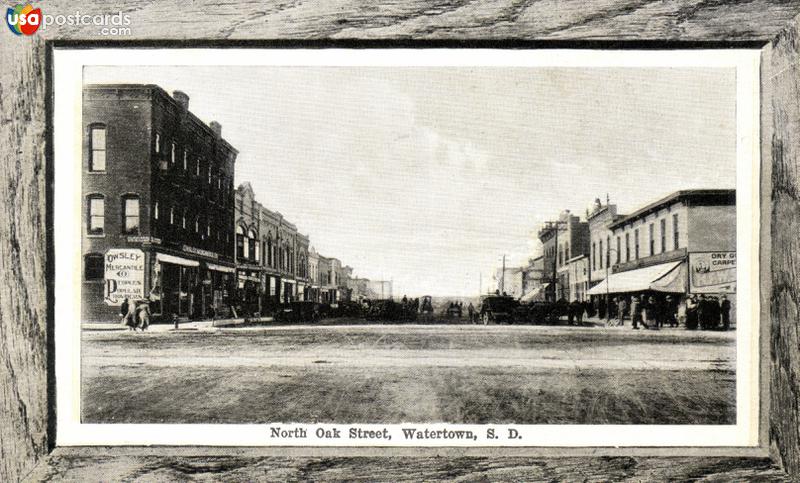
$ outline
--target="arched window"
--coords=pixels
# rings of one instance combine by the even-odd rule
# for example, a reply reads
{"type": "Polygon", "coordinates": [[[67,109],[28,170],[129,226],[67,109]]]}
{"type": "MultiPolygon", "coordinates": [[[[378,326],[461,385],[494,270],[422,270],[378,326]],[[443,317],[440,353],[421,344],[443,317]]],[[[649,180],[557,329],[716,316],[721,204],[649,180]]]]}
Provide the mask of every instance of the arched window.
{"type": "Polygon", "coordinates": [[[169,222],[171,225],[175,223],[175,209],[173,205],[169,210],[169,222]]]}
{"type": "Polygon", "coordinates": [[[153,205],[153,216],[155,220],[158,220],[159,218],[159,205],[158,201],[155,201],[153,205]]]}
{"type": "Polygon", "coordinates": [[[247,242],[248,246],[247,250],[245,250],[249,259],[257,261],[258,255],[258,246],[256,242],[256,234],[252,229],[248,231],[247,242]]]}
{"type": "Polygon", "coordinates": [[[89,170],[93,172],[102,172],[106,170],[106,126],[102,124],[94,124],[90,126],[90,149],[89,170]]]}
{"type": "Polygon", "coordinates": [[[140,204],[139,195],[122,195],[122,210],[123,232],[126,234],[138,234],[140,225],[140,204]]]}
{"type": "Polygon", "coordinates": [[[244,229],[241,225],[237,225],[236,232],[236,253],[237,259],[243,259],[245,256],[245,242],[244,229]]]}
{"type": "Polygon", "coordinates": [[[102,280],[104,277],[104,258],[103,254],[92,253],[84,255],[84,277],[86,281],[95,280],[102,280]]]}
{"type": "Polygon", "coordinates": [[[90,235],[104,235],[104,196],[101,194],[91,194],[87,196],[87,233],[90,235]]]}
{"type": "Polygon", "coordinates": [[[273,267],[273,247],[271,234],[269,234],[267,240],[267,248],[266,252],[267,260],[267,264],[269,267],[273,267]]]}

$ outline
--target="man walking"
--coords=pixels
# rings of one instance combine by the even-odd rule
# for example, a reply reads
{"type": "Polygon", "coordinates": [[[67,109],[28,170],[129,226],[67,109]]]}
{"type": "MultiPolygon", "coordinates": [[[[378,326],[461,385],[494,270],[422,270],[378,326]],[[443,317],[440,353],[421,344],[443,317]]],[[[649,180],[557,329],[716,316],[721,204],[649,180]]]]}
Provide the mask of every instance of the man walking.
{"type": "Polygon", "coordinates": [[[616,300],[618,300],[617,305],[617,320],[618,318],[617,326],[624,327],[624,314],[627,307],[627,302],[625,297],[621,296],[616,300]]]}

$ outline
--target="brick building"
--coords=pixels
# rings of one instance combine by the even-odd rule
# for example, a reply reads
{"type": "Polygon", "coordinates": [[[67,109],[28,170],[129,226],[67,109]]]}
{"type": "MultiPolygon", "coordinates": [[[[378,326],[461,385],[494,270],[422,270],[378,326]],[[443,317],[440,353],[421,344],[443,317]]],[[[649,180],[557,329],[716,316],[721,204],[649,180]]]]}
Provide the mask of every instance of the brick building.
{"type": "Polygon", "coordinates": [[[82,119],[83,134],[82,201],[84,227],[82,241],[83,266],[82,317],[88,321],[117,321],[123,294],[131,299],[150,297],[153,317],[204,317],[226,309],[233,286],[234,248],[232,237],[234,220],[233,181],[237,150],[222,138],[220,124],[213,122],[206,124],[189,111],[189,96],[177,90],[171,96],[156,85],[108,84],[85,86],[83,92],[82,119]],[[130,260],[130,264],[120,265],[119,260],[130,260]]]}
{"type": "Polygon", "coordinates": [[[672,293],[676,301],[687,293],[720,295],[725,294],[733,299],[736,289],[736,192],[732,189],[679,191],[645,206],[609,225],[612,235],[612,242],[622,249],[612,255],[611,273],[608,278],[590,290],[590,295],[602,296],[607,293],[628,297],[632,294],[646,294],[657,297],[672,293]]]}
{"type": "Polygon", "coordinates": [[[589,227],[587,222],[581,221],[579,217],[571,214],[570,210],[566,210],[561,213],[556,221],[545,223],[538,233],[538,237],[542,245],[542,264],[544,272],[544,278],[549,280],[546,290],[547,300],[562,299],[570,300],[570,291],[569,273],[566,260],[581,255],[587,255],[589,247],[589,227]],[[555,277],[555,286],[552,284],[555,277]]]}

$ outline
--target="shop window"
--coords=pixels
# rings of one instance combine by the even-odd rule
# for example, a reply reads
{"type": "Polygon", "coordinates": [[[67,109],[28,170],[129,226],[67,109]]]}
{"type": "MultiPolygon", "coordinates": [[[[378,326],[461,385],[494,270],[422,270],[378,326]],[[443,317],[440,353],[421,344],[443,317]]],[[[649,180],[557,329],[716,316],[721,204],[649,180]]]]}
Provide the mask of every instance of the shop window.
{"type": "Polygon", "coordinates": [[[90,235],[104,235],[104,196],[100,194],[92,194],[87,197],[87,233],[90,235]]]}
{"type": "Polygon", "coordinates": [[[126,195],[122,197],[123,215],[123,232],[127,234],[139,234],[140,218],[140,201],[138,195],[126,195]]]}
{"type": "Polygon", "coordinates": [[[84,277],[86,281],[101,280],[104,278],[104,256],[101,254],[92,253],[94,254],[88,254],[84,256],[84,277]]]}
{"type": "Polygon", "coordinates": [[[101,124],[95,124],[90,127],[90,151],[89,170],[93,172],[104,172],[106,169],[106,126],[101,124]]]}

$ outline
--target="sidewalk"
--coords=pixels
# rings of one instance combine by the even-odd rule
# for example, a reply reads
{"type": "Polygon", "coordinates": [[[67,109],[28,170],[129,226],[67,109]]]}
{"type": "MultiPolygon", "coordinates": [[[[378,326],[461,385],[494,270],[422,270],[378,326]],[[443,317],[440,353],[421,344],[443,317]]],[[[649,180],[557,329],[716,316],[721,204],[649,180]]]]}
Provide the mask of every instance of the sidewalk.
{"type": "MultiPolygon", "coordinates": [[[[225,319],[193,321],[187,321],[179,323],[177,330],[172,323],[165,323],[151,324],[146,331],[151,332],[190,331],[213,330],[221,328],[242,327],[270,322],[274,321],[272,317],[261,317],[259,318],[247,318],[225,319]]],[[[81,329],[85,331],[123,331],[128,330],[128,327],[117,323],[85,323],[81,325],[81,329]]]]}

